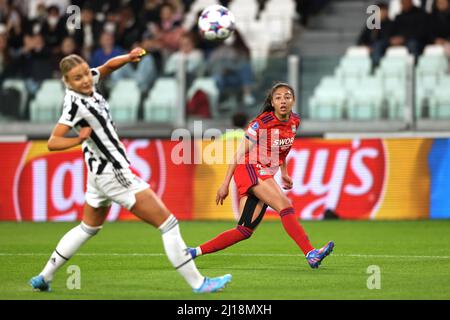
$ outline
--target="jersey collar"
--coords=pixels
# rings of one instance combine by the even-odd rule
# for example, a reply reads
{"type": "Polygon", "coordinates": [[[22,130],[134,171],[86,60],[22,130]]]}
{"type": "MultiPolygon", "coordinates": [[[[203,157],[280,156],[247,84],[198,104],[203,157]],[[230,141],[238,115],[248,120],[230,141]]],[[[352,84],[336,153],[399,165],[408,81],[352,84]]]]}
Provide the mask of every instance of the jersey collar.
{"type": "Polygon", "coordinates": [[[88,96],[77,92],[71,89],[67,88],[66,89],[66,94],[68,94],[72,95],[81,99],[87,99],[92,98],[94,97],[96,92],[94,88],[92,96],[88,96]]]}
{"type": "Polygon", "coordinates": [[[275,118],[276,119],[281,122],[288,122],[291,118],[292,114],[292,110],[291,113],[290,111],[289,118],[285,120],[281,120],[276,116],[274,111],[271,111],[272,114],[275,118]]]}

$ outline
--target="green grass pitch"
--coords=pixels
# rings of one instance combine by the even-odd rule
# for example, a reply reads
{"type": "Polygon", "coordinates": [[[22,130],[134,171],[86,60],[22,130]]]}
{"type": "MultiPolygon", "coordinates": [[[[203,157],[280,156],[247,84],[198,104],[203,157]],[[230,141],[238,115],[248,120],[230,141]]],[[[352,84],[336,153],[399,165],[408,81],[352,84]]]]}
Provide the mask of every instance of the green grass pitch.
{"type": "MultiPolygon", "coordinates": [[[[56,275],[52,285],[52,293],[33,292],[28,284],[30,278],[39,273],[62,235],[76,224],[72,223],[0,223],[0,299],[112,299],[237,300],[277,299],[286,300],[313,299],[450,299],[450,221],[381,222],[377,221],[322,221],[302,223],[314,246],[318,247],[333,239],[336,244],[334,252],[324,260],[320,268],[316,270],[311,269],[295,244],[284,231],[279,221],[264,221],[252,238],[218,253],[196,259],[197,266],[204,275],[213,276],[231,273],[234,278],[224,291],[213,294],[194,294],[182,278],[171,266],[164,253],[159,231],[141,222],[124,222],[108,223],[99,234],[88,242],[56,275]],[[71,264],[80,267],[81,288],[69,290],[67,286],[68,268],[71,264]],[[368,272],[369,265],[379,267],[379,289],[368,289],[367,283],[372,283],[374,275],[368,272]]],[[[225,230],[234,227],[234,222],[193,222],[181,221],[180,225],[184,239],[189,246],[198,245],[225,230]]]]}

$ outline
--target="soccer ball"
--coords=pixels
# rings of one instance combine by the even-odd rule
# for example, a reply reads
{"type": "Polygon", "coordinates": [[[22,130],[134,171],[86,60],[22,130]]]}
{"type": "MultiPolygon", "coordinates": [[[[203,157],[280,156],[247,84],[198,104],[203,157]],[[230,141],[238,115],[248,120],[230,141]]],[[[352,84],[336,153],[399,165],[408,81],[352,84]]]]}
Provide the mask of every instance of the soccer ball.
{"type": "Polygon", "coordinates": [[[198,20],[198,25],[200,33],[202,37],[208,40],[224,40],[230,36],[234,32],[235,28],[235,18],[232,12],[227,8],[223,6],[219,5],[211,5],[203,10],[198,20]]]}

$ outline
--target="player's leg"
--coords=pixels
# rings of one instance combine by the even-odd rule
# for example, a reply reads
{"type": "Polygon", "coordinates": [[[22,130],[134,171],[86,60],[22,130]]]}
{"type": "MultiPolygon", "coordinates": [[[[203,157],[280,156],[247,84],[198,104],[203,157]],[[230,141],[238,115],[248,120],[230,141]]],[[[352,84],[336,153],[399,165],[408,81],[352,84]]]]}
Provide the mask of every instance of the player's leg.
{"type": "Polygon", "coordinates": [[[194,290],[196,292],[212,292],[222,289],[231,279],[231,274],[216,278],[206,278],[200,274],[191,256],[187,251],[187,246],[182,238],[176,217],[168,210],[164,204],[152,190],[149,188],[135,194],[135,203],[130,207],[130,211],[138,217],[159,229],[162,234],[162,239],[166,254],[169,260],[175,268],[183,277],[194,290]]]}
{"type": "Polygon", "coordinates": [[[265,204],[253,195],[245,196],[240,199],[239,209],[241,214],[237,227],[226,231],[220,234],[216,237],[195,248],[190,248],[190,253],[194,258],[198,256],[211,253],[222,250],[243,240],[249,239],[260,222],[261,222],[267,208],[265,204]]]}
{"type": "Polygon", "coordinates": [[[66,233],[60,240],[44,268],[39,275],[31,279],[30,284],[36,289],[43,291],[49,290],[49,284],[52,280],[55,274],[79,249],[85,242],[98,233],[102,226],[109,210],[110,206],[95,208],[86,203],[83,210],[83,219],[81,223],[66,233]]]}
{"type": "Polygon", "coordinates": [[[319,249],[314,249],[310,242],[306,233],[301,225],[295,215],[295,211],[290,202],[290,201],[272,177],[259,183],[251,188],[250,192],[262,201],[266,203],[279,213],[284,228],[290,237],[296,242],[307,258],[308,262],[313,268],[317,268],[320,263],[333,249],[335,243],[331,242],[319,249]]]}

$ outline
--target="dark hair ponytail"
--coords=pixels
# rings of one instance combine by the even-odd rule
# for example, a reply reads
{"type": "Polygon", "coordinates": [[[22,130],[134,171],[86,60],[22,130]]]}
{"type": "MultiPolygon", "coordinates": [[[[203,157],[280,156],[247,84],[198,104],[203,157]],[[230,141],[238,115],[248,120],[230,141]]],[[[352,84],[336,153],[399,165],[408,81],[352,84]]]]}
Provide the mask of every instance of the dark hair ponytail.
{"type": "Polygon", "coordinates": [[[279,88],[282,87],[288,88],[292,93],[295,99],[295,93],[293,89],[289,84],[282,82],[277,82],[268,92],[263,104],[262,108],[258,116],[266,112],[274,111],[274,107],[272,105],[272,100],[274,92],[279,88]]]}

